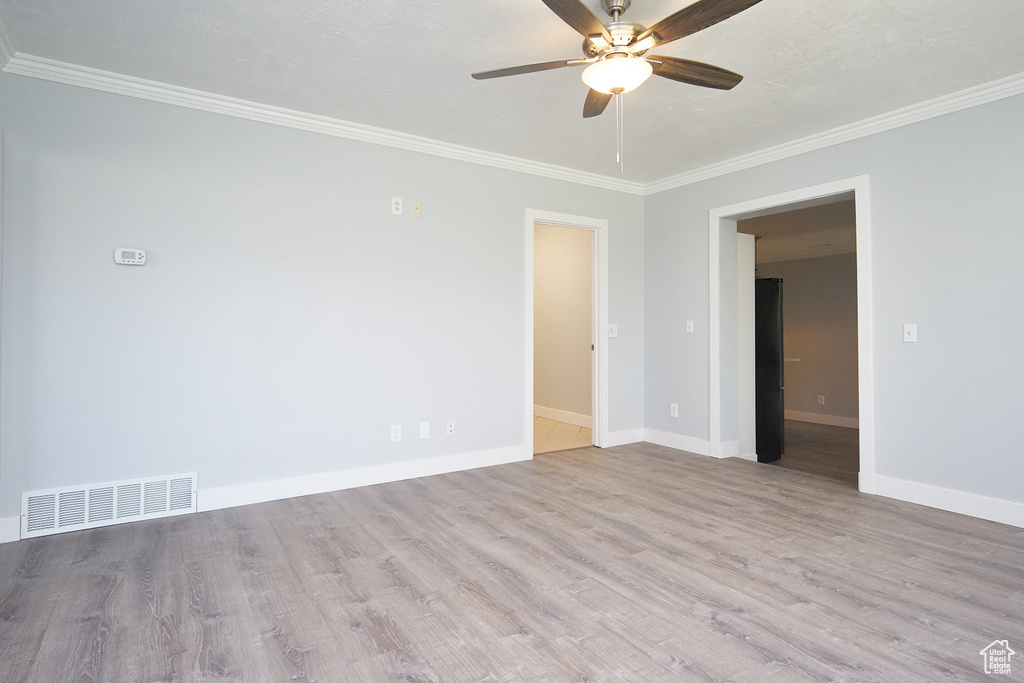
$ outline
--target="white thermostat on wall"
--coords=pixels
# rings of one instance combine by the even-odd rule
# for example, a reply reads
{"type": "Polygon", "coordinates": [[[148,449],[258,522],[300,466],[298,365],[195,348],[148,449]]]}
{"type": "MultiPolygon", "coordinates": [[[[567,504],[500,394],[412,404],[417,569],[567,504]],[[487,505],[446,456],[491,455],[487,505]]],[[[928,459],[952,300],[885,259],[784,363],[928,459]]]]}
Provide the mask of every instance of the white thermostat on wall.
{"type": "Polygon", "coordinates": [[[117,264],[134,265],[145,265],[146,257],[145,251],[139,249],[123,248],[117,248],[114,253],[114,259],[117,264]]]}

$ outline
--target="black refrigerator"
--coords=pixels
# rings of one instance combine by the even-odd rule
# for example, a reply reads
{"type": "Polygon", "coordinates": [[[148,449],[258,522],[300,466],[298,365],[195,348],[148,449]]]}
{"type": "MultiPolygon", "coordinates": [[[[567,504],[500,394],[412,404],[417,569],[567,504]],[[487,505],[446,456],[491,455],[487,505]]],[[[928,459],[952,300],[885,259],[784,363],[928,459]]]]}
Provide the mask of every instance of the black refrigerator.
{"type": "Polygon", "coordinates": [[[758,462],[772,462],[779,459],[784,451],[784,378],[782,280],[777,278],[755,279],[755,368],[756,452],[758,462]]]}

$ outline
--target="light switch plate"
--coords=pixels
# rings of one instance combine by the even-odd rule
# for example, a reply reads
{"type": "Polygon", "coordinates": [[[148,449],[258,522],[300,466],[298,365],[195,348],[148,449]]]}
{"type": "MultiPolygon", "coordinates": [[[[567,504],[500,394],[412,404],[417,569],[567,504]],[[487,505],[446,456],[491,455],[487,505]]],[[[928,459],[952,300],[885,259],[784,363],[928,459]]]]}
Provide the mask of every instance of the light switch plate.
{"type": "Polygon", "coordinates": [[[917,342],[917,328],[916,324],[905,324],[903,334],[903,341],[909,343],[913,343],[917,342]]]}
{"type": "Polygon", "coordinates": [[[617,324],[608,324],[608,336],[611,338],[616,338],[618,335],[618,331],[617,324]]]}

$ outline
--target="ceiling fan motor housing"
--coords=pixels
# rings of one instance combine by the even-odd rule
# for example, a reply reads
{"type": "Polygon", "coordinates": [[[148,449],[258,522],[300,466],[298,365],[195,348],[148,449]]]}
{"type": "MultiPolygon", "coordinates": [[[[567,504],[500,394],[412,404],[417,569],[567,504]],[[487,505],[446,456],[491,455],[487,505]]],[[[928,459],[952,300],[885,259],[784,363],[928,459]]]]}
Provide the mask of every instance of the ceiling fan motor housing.
{"type": "Polygon", "coordinates": [[[607,12],[608,15],[614,17],[616,13],[620,14],[630,7],[631,3],[631,0],[602,0],[601,4],[603,9],[607,12]]]}
{"type": "Polygon", "coordinates": [[[643,25],[629,22],[616,22],[605,25],[612,39],[611,45],[600,35],[595,35],[585,39],[583,45],[583,52],[588,58],[605,56],[609,51],[620,52],[629,52],[631,57],[635,54],[633,50],[625,50],[636,42],[636,38],[647,29],[643,25]]]}

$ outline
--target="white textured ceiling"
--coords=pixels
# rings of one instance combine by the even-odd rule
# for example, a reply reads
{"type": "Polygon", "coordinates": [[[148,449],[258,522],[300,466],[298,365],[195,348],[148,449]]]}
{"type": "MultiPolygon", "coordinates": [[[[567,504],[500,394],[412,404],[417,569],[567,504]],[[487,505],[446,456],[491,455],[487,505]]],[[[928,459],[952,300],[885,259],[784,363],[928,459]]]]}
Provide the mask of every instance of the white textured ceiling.
{"type": "MultiPolygon", "coordinates": [[[[580,117],[585,93],[578,67],[484,81],[470,79],[471,72],[579,56],[582,39],[538,0],[436,0],[432,2],[323,0],[0,0],[0,22],[16,54],[35,56],[348,121],[616,178],[614,110],[589,121],[580,117]]],[[[992,81],[1024,72],[1024,0],[763,0],[760,4],[707,30],[656,49],[660,53],[709,62],[743,74],[746,79],[732,91],[707,90],[655,77],[625,98],[625,180],[648,183],[992,81]]],[[[635,0],[623,19],[650,25],[687,4],[690,0],[635,0]]],[[[605,20],[599,0],[584,3],[605,20]]]]}

